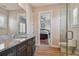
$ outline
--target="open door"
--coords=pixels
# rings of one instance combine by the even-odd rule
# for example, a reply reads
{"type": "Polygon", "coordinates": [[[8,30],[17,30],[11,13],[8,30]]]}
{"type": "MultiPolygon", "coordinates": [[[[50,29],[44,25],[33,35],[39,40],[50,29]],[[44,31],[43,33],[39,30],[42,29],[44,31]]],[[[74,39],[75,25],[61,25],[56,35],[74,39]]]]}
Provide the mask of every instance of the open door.
{"type": "Polygon", "coordinates": [[[45,12],[41,12],[40,15],[40,44],[49,45],[51,44],[51,12],[49,11],[43,11],[45,12]]]}

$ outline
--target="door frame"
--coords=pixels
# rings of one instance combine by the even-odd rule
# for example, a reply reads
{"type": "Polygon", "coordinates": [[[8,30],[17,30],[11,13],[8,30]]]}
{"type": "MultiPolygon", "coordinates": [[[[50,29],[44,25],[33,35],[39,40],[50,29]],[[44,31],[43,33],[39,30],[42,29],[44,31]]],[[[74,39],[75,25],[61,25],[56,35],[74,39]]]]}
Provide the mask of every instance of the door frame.
{"type": "Polygon", "coordinates": [[[48,46],[52,46],[52,39],[53,41],[52,32],[52,25],[51,27],[52,23],[52,18],[53,20],[52,16],[53,18],[52,13],[53,13],[52,10],[46,10],[48,11],[43,11],[39,12],[38,21],[39,25],[38,23],[39,26],[38,29],[39,27],[38,32],[38,42],[39,40],[38,44],[40,47],[40,15],[43,13],[49,12],[51,14],[50,18],[51,16],[50,20],[51,18],[50,22],[51,22],[50,28],[51,32],[50,30],[51,35],[50,33],[50,39],[48,39],[49,41],[48,42],[48,46]]]}

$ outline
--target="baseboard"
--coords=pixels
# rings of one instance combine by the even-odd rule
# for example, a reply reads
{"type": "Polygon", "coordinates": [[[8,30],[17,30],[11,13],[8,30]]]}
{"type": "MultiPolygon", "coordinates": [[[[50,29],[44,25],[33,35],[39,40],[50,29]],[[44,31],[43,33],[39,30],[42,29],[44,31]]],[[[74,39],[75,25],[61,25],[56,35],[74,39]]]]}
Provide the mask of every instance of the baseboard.
{"type": "MultiPolygon", "coordinates": [[[[60,46],[56,45],[46,45],[48,46],[58,48],[60,48],[60,46]]],[[[34,45],[39,46],[40,46],[42,45],[36,44],[34,45]]]]}
{"type": "Polygon", "coordinates": [[[60,46],[56,45],[51,45],[51,47],[60,48],[60,46]]]}
{"type": "Polygon", "coordinates": [[[35,44],[35,46],[40,46],[40,44],[35,44]]]}

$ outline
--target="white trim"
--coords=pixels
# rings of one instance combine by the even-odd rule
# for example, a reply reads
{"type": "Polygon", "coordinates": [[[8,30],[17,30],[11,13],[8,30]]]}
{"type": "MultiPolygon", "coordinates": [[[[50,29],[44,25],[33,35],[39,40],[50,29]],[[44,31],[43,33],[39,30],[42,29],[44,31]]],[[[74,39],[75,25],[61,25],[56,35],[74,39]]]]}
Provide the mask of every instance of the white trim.
{"type": "MultiPolygon", "coordinates": [[[[43,45],[46,46],[57,48],[62,48],[60,46],[56,45],[43,45]]],[[[42,46],[37,44],[36,44],[36,46],[42,46]]]]}
{"type": "Polygon", "coordinates": [[[41,46],[39,44],[35,44],[35,46],[41,46]]]}
{"type": "Polygon", "coordinates": [[[57,45],[53,45],[50,47],[61,48],[61,47],[57,45]]]}
{"type": "Polygon", "coordinates": [[[51,34],[51,42],[49,42],[49,46],[53,45],[52,44],[52,25],[51,27],[52,23],[52,12],[53,14],[52,10],[47,10],[49,11],[43,11],[39,12],[39,20],[38,21],[39,25],[38,34],[39,46],[40,44],[40,15],[41,13],[50,12],[51,14],[51,23],[50,27],[51,31],[50,30],[51,34]]]}

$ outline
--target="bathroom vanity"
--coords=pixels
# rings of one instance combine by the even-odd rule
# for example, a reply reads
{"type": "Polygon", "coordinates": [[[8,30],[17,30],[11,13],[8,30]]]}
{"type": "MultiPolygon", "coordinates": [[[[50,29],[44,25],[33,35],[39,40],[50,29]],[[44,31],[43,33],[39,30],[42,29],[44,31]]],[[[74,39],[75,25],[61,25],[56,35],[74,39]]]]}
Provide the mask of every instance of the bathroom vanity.
{"type": "MultiPolygon", "coordinates": [[[[30,25],[28,24],[31,22],[27,23],[27,19],[25,18],[29,18],[25,16],[29,14],[30,13],[26,13],[26,9],[22,8],[18,3],[14,3],[8,4],[2,3],[4,4],[0,4],[0,5],[8,7],[6,8],[4,7],[3,9],[1,6],[0,11],[0,56],[30,56],[34,55],[35,47],[35,35],[34,37],[33,33],[29,35],[28,34],[28,29],[30,28],[26,27],[30,25]]],[[[30,18],[28,19],[30,20],[30,18]]]]}
{"type": "Polygon", "coordinates": [[[12,39],[13,40],[5,41],[5,42],[1,43],[1,45],[0,45],[0,56],[33,56],[35,51],[35,36],[32,36],[32,35],[27,35],[27,37],[26,38],[17,38],[17,39],[12,39]],[[1,47],[3,47],[1,48],[1,47]],[[2,46],[1,46],[2,45],[2,46]]]}

